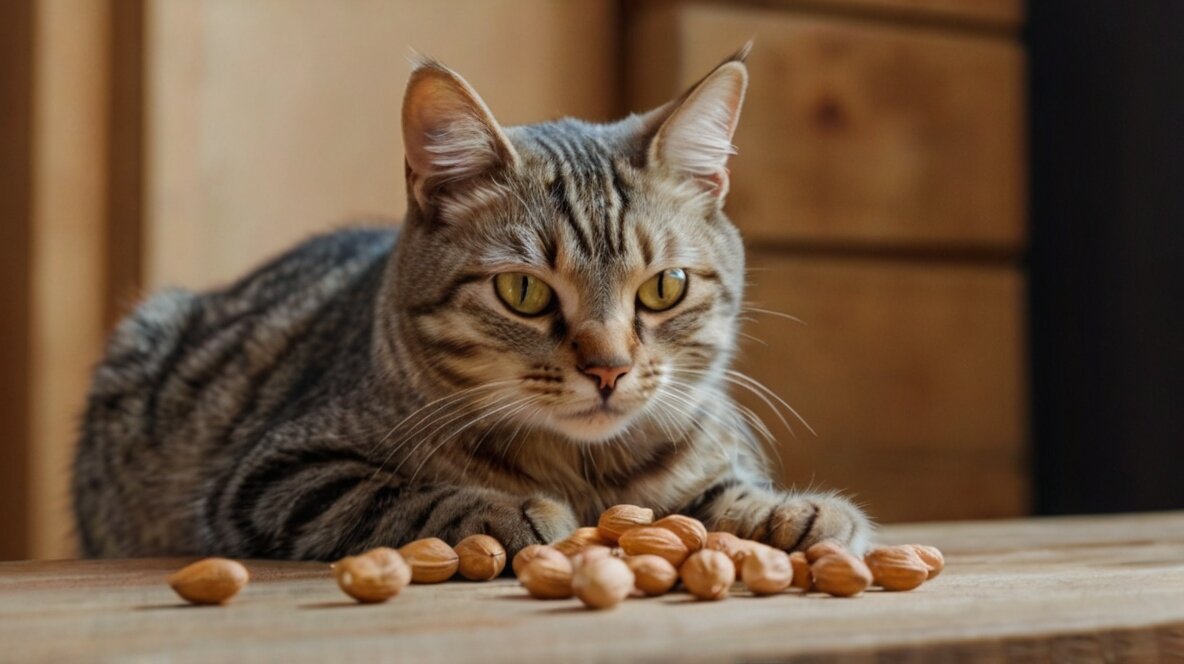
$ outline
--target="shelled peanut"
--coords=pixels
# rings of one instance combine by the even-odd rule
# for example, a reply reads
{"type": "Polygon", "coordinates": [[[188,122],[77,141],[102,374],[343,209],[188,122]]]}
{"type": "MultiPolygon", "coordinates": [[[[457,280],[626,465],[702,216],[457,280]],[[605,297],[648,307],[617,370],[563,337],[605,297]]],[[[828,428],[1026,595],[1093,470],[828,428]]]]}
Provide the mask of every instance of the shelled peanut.
{"type": "Polygon", "coordinates": [[[249,574],[245,567],[237,561],[216,557],[202,559],[179,570],[168,577],[167,582],[180,597],[193,604],[204,605],[216,605],[225,604],[237,594],[249,582],[249,574]]]}
{"type": "Polygon", "coordinates": [[[378,603],[383,602],[397,595],[412,579],[412,570],[398,551],[385,547],[380,547],[359,555],[345,558],[334,564],[334,574],[340,588],[348,595],[361,603],[378,603]]]}
{"type": "MultiPolygon", "coordinates": [[[[738,579],[753,596],[769,596],[794,591],[801,595],[818,592],[838,597],[856,597],[874,585],[886,591],[910,591],[942,573],[945,558],[937,548],[923,545],[876,546],[860,558],[834,540],[825,540],[793,554],[725,532],[709,532],[701,522],[685,515],[669,515],[655,521],[653,510],[632,505],[617,505],[603,512],[596,527],[582,527],[552,545],[534,544],[519,550],[512,560],[512,571],[531,596],[540,599],[578,598],[591,609],[610,609],[629,597],[662,595],[680,586],[698,599],[712,601],[727,598],[738,579]]],[[[332,568],[341,590],[361,603],[380,603],[396,596],[406,585],[440,583],[458,576],[475,581],[488,581],[500,576],[507,562],[507,551],[495,538],[483,534],[469,536],[452,546],[437,537],[410,542],[397,550],[381,547],[338,561],[332,568]]],[[[247,584],[246,569],[234,560],[206,559],[176,572],[168,581],[180,596],[193,603],[217,604],[227,601],[247,584]]]]}
{"type": "Polygon", "coordinates": [[[670,515],[654,521],[652,510],[632,505],[617,505],[603,512],[596,527],[581,528],[552,546],[534,545],[519,552],[513,566],[530,593],[535,597],[560,598],[582,595],[575,587],[612,585],[617,591],[609,602],[582,598],[591,608],[607,608],[624,599],[621,588],[625,568],[632,572],[633,596],[654,596],[670,592],[681,582],[684,589],[701,600],[725,599],[737,579],[754,595],[773,595],[795,590],[802,594],[817,592],[839,597],[856,597],[873,585],[889,590],[910,590],[939,573],[944,563],[939,550],[921,545],[874,548],[862,559],[834,540],[825,540],[793,554],[725,532],[709,532],[698,520],[682,515],[670,515]],[[600,561],[623,556],[625,567],[600,561]]]}

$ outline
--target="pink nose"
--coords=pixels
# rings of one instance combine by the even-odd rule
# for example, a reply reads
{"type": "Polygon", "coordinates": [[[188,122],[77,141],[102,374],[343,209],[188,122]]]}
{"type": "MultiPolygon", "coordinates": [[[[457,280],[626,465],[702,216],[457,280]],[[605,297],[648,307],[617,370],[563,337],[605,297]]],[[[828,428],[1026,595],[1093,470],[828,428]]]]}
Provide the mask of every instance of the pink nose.
{"type": "Polygon", "coordinates": [[[616,366],[612,367],[600,366],[589,366],[581,369],[581,371],[599,382],[599,388],[602,392],[614,390],[618,380],[630,370],[632,366],[616,366]]]}

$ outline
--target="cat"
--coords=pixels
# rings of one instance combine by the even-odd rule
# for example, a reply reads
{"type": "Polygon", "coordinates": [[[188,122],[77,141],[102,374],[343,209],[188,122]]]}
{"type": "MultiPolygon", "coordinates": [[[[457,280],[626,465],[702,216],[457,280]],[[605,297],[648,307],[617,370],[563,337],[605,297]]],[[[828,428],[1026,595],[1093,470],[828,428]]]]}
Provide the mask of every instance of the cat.
{"type": "Polygon", "coordinates": [[[396,546],[431,535],[453,543],[472,533],[490,533],[510,551],[560,539],[613,504],[630,503],[700,518],[711,530],[725,530],[791,551],[831,537],[859,552],[867,546],[873,527],[858,507],[837,494],[775,490],[752,430],[727,392],[745,276],[741,234],[722,212],[729,181],[727,165],[748,79],[744,48],[666,106],[607,125],[568,119],[503,128],[467,81],[433,59],[415,62],[402,110],[408,207],[404,224],[342,230],[310,239],[224,289],[203,293],[167,289],[149,298],[118,326],[94,375],[74,466],[74,502],[81,548],[86,556],[205,555],[330,560],[380,545],[396,546]]]}

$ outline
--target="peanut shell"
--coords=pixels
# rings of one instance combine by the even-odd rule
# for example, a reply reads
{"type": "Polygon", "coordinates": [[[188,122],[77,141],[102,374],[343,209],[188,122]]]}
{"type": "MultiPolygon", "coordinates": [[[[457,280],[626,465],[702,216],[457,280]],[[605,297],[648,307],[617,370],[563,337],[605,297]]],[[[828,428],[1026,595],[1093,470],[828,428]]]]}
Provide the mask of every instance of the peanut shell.
{"type": "Polygon", "coordinates": [[[412,582],[419,584],[441,583],[448,580],[457,572],[459,565],[459,556],[447,543],[438,538],[424,538],[405,545],[397,549],[412,570],[412,582]]]}
{"type": "Polygon", "coordinates": [[[187,601],[194,604],[211,605],[226,603],[238,593],[249,581],[249,573],[241,563],[230,559],[212,557],[200,560],[182,568],[168,577],[167,582],[177,594],[187,601]]]}

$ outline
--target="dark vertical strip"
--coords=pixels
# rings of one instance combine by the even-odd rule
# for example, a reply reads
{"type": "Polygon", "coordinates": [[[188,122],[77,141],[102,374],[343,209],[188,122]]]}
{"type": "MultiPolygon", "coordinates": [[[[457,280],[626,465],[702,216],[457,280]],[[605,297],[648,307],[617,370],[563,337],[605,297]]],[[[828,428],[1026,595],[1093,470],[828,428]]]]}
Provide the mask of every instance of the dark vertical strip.
{"type": "Polygon", "coordinates": [[[30,262],[32,212],[33,24],[32,0],[0,1],[0,430],[5,434],[0,439],[0,560],[20,559],[28,555],[28,507],[28,448],[31,444],[28,395],[31,303],[30,262]]]}
{"type": "Polygon", "coordinates": [[[107,279],[105,322],[110,329],[130,309],[141,290],[142,281],[143,216],[144,44],[144,0],[120,0],[110,4],[110,45],[111,80],[109,124],[109,155],[107,191],[105,272],[107,279]]]}
{"type": "Polygon", "coordinates": [[[561,216],[565,220],[572,232],[574,238],[584,256],[589,257],[594,255],[591,241],[580,226],[570,205],[568,197],[569,190],[566,177],[561,174],[557,174],[549,189],[549,193],[561,216]]]}
{"type": "Polygon", "coordinates": [[[1184,508],[1184,399],[1184,169],[1184,77],[1180,76],[1184,53],[1184,3],[1081,0],[1072,3],[1030,2],[1027,40],[1030,50],[1032,165],[1030,301],[1037,509],[1041,513],[1110,512],[1184,508]]]}
{"type": "Polygon", "coordinates": [[[625,254],[627,245],[626,224],[625,220],[630,206],[630,198],[616,163],[610,159],[610,164],[612,180],[612,185],[617,197],[619,205],[614,223],[617,234],[617,251],[621,254],[625,254]]]}
{"type": "Polygon", "coordinates": [[[0,3],[0,432],[0,528],[0,560],[25,558],[29,551],[29,428],[29,328],[31,308],[29,271],[30,267],[32,173],[32,54],[33,16],[31,0],[12,0],[0,3]]]}

